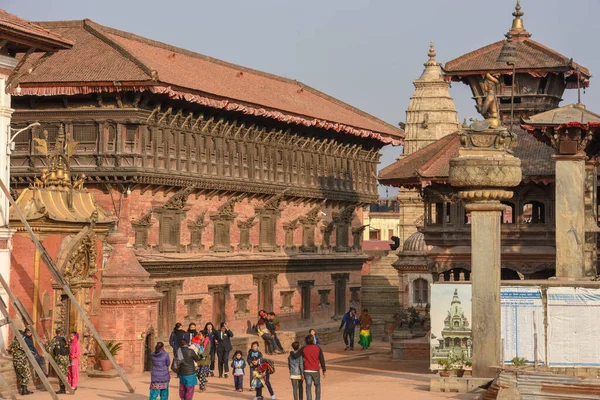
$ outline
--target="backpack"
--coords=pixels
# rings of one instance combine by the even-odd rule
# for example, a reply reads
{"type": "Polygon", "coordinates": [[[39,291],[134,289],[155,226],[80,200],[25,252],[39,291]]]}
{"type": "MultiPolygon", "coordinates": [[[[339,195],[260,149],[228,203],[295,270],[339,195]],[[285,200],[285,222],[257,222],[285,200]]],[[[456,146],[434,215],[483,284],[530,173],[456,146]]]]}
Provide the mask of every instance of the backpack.
{"type": "Polygon", "coordinates": [[[262,362],[262,363],[266,363],[268,366],[268,370],[269,374],[274,374],[275,372],[275,368],[274,361],[273,361],[269,359],[264,359],[263,357],[262,362]]]}

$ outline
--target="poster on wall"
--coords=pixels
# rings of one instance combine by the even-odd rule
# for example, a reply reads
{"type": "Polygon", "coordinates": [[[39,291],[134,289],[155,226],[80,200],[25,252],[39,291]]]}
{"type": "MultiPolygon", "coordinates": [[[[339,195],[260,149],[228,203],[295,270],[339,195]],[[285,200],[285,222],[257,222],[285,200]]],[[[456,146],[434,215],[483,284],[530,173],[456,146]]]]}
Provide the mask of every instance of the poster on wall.
{"type": "Polygon", "coordinates": [[[431,322],[431,332],[430,343],[431,349],[430,370],[439,370],[438,362],[442,359],[447,359],[455,363],[471,361],[472,353],[471,320],[471,284],[433,284],[431,292],[432,303],[430,312],[431,322]]]}
{"type": "Polygon", "coordinates": [[[547,289],[548,305],[548,364],[552,367],[582,367],[595,368],[600,367],[600,347],[598,343],[600,333],[600,289],[594,289],[567,287],[552,287],[547,289]]]}
{"type": "Polygon", "coordinates": [[[504,363],[511,363],[514,357],[524,358],[530,363],[534,363],[536,350],[538,362],[544,363],[545,357],[545,349],[544,316],[541,287],[532,287],[518,286],[502,286],[501,291],[501,334],[504,341],[504,363]],[[534,332],[537,332],[537,349],[535,344],[534,332]]]}

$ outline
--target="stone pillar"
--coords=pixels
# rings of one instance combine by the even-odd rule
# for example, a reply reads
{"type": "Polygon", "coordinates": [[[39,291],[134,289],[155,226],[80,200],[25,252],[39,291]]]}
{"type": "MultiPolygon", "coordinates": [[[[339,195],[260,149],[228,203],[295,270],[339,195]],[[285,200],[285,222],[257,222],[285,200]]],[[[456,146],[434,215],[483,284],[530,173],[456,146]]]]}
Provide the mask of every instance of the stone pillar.
{"type": "Polygon", "coordinates": [[[513,193],[502,188],[518,186],[522,179],[520,161],[508,152],[513,135],[503,128],[494,129],[478,123],[480,128],[468,128],[459,133],[462,146],[459,150],[459,156],[450,162],[450,184],[463,189],[459,193],[459,197],[465,204],[466,210],[471,213],[472,297],[473,376],[481,378],[493,378],[496,374],[494,367],[501,364],[500,298],[500,278],[501,248],[500,235],[501,213],[504,208],[500,201],[512,198],[513,193]]]}
{"type": "Polygon", "coordinates": [[[585,194],[584,198],[585,206],[585,235],[584,258],[585,258],[584,273],[585,277],[595,277],[598,272],[598,257],[597,244],[599,228],[598,224],[597,189],[598,181],[597,177],[598,171],[598,161],[595,157],[586,162],[585,194]]]}
{"type": "Polygon", "coordinates": [[[584,200],[585,188],[584,184],[585,174],[585,155],[573,155],[571,156],[555,156],[556,162],[556,183],[555,187],[556,217],[556,278],[561,279],[578,279],[584,277],[584,250],[585,228],[584,200]]]}
{"type": "MultiPolygon", "coordinates": [[[[0,178],[7,188],[10,188],[10,156],[9,143],[11,116],[14,110],[11,107],[11,96],[6,93],[6,82],[8,78],[8,73],[16,66],[17,62],[16,58],[0,55],[0,178]]],[[[10,274],[12,238],[14,231],[9,228],[9,201],[3,192],[0,191],[0,273],[10,286],[10,274]]],[[[2,353],[8,344],[8,326],[6,325],[0,328],[2,351],[2,353]]],[[[0,286],[0,294],[7,305],[8,303],[8,297],[3,289],[0,286]]]]}

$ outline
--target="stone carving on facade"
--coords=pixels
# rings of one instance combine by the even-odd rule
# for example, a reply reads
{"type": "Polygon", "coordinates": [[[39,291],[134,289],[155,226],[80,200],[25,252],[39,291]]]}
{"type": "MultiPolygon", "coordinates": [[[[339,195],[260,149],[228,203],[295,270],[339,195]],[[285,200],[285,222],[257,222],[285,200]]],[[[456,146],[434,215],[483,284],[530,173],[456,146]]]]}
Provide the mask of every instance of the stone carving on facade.
{"type": "Polygon", "coordinates": [[[209,249],[214,252],[231,252],[233,249],[230,243],[230,230],[232,222],[238,214],[234,212],[235,204],[243,199],[246,196],[242,194],[237,196],[232,196],[223,204],[217,209],[217,213],[211,215],[210,218],[213,223],[214,229],[214,239],[213,246],[209,249]]]}
{"type": "Polygon", "coordinates": [[[277,230],[278,220],[281,213],[280,206],[288,190],[288,188],[282,192],[271,197],[260,207],[255,209],[257,215],[258,215],[260,224],[259,227],[259,243],[256,249],[261,252],[273,252],[279,250],[279,246],[277,244],[277,230]]]}
{"type": "Polygon", "coordinates": [[[239,252],[240,251],[252,250],[252,246],[250,242],[250,232],[252,228],[256,225],[257,221],[255,221],[257,215],[254,215],[243,221],[236,222],[240,232],[240,238],[238,248],[239,252]]]}
{"type": "Polygon", "coordinates": [[[285,234],[285,247],[284,245],[285,250],[292,251],[296,250],[296,246],[294,244],[294,234],[299,225],[298,222],[299,218],[294,219],[294,220],[283,223],[283,227],[285,234]]]}
{"type": "Polygon", "coordinates": [[[192,252],[203,252],[205,247],[202,243],[202,236],[204,229],[207,225],[205,221],[205,217],[207,210],[204,210],[196,219],[196,220],[188,224],[188,229],[190,233],[190,248],[192,252]]]}
{"type": "Polygon", "coordinates": [[[162,205],[161,209],[162,208],[166,210],[170,210],[179,211],[184,210],[189,196],[192,193],[196,190],[196,187],[192,185],[181,190],[176,193],[162,205]]]}
{"type": "Polygon", "coordinates": [[[96,272],[96,236],[91,228],[88,233],[84,235],[74,247],[63,267],[62,273],[71,286],[93,284],[93,277],[96,272]]]}
{"type": "Polygon", "coordinates": [[[133,221],[131,224],[134,230],[135,239],[134,240],[134,249],[147,249],[149,245],[148,241],[149,231],[153,224],[152,217],[152,210],[145,214],[137,220],[133,221]]]}

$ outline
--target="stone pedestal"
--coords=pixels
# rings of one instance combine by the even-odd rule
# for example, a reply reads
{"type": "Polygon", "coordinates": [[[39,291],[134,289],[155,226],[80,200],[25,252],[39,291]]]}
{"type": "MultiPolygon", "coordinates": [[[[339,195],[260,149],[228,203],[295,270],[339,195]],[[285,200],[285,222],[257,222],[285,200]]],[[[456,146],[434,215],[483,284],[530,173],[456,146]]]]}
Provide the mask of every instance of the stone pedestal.
{"type": "Polygon", "coordinates": [[[522,179],[520,160],[512,156],[508,150],[514,136],[504,128],[486,128],[486,124],[478,123],[480,129],[469,128],[459,133],[462,146],[459,150],[459,157],[451,160],[449,178],[451,185],[463,188],[458,197],[465,203],[465,210],[471,214],[471,258],[472,301],[473,377],[492,378],[497,374],[493,367],[500,365],[501,359],[500,306],[500,280],[501,248],[500,235],[501,213],[504,207],[500,202],[512,198],[512,193],[502,188],[518,186],[522,179]]]}
{"type": "Polygon", "coordinates": [[[571,156],[555,156],[556,162],[556,243],[556,278],[561,279],[581,279],[584,275],[584,246],[585,228],[584,199],[585,155],[575,155],[571,156]]]}

